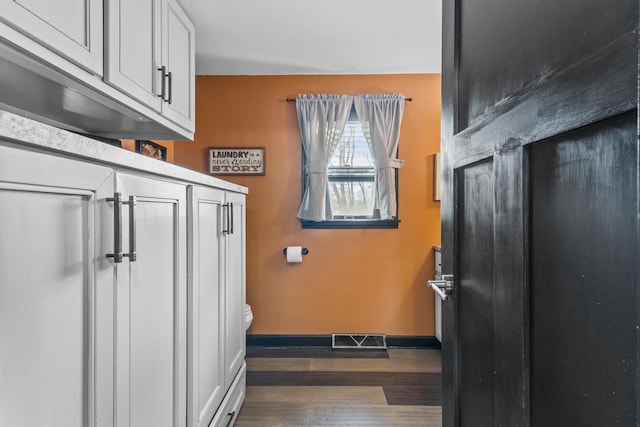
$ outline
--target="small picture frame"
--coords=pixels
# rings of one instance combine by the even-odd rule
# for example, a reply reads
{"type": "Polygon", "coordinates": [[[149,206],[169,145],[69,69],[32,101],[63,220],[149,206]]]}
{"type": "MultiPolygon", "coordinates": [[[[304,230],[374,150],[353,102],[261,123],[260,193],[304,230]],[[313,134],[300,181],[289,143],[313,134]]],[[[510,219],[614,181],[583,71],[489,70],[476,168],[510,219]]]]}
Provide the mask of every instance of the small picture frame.
{"type": "Polygon", "coordinates": [[[167,148],[161,145],[148,140],[135,140],[135,148],[136,152],[141,154],[144,156],[164,161],[167,161],[167,148]]]}
{"type": "Polygon", "coordinates": [[[265,147],[209,147],[209,173],[213,175],[236,176],[246,175],[261,176],[265,176],[265,147]]]}

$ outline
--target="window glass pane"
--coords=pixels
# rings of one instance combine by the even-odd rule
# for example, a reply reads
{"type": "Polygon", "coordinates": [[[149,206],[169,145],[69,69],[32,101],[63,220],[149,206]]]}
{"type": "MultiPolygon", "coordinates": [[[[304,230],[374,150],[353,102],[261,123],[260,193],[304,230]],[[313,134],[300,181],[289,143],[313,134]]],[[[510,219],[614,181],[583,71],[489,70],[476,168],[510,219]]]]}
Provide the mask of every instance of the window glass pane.
{"type": "Polygon", "coordinates": [[[355,218],[371,218],[374,207],[375,183],[375,171],[373,159],[360,125],[357,119],[346,123],[342,139],[338,144],[329,163],[328,176],[329,195],[334,219],[355,218]]]}
{"type": "Polygon", "coordinates": [[[343,135],[334,152],[329,164],[330,167],[364,167],[373,168],[374,164],[370,150],[358,121],[348,121],[345,127],[343,135]]]}
{"type": "Polygon", "coordinates": [[[374,208],[375,180],[364,181],[342,180],[330,180],[328,184],[329,188],[330,200],[334,218],[371,218],[374,208]]]}

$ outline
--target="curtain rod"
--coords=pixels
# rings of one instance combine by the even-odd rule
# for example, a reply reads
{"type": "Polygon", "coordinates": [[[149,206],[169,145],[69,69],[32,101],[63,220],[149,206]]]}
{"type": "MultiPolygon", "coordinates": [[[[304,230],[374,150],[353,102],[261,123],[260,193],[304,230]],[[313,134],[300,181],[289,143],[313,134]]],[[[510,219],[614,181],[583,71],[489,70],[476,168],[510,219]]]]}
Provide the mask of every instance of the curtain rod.
{"type": "MultiPolygon", "coordinates": [[[[286,100],[286,102],[295,102],[296,100],[296,98],[291,98],[287,97],[286,100]]],[[[411,102],[414,99],[411,97],[405,97],[405,101],[411,102]]]]}

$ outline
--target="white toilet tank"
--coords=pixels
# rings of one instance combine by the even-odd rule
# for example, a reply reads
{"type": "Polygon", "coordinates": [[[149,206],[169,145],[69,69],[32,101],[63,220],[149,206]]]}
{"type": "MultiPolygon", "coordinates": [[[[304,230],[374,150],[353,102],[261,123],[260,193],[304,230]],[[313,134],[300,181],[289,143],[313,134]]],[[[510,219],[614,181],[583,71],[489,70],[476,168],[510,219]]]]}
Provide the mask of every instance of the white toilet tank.
{"type": "Polygon", "coordinates": [[[253,315],[251,307],[249,304],[245,304],[245,330],[248,330],[251,325],[253,319],[253,315]]]}

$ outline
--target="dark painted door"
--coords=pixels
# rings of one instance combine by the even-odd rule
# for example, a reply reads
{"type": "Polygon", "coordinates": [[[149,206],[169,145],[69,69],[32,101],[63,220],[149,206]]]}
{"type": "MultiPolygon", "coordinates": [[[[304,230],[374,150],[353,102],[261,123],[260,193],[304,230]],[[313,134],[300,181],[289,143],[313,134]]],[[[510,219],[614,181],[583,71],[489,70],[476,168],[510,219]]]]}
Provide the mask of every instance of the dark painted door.
{"type": "Polygon", "coordinates": [[[638,263],[638,127],[637,123],[638,67],[638,0],[603,1],[599,0],[452,0],[443,2],[443,102],[442,106],[443,172],[442,214],[443,230],[443,274],[454,274],[454,290],[443,306],[443,426],[488,426],[637,426],[639,422],[638,363],[639,332],[638,263]]]}

